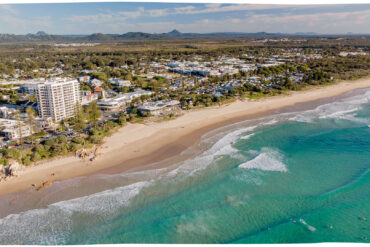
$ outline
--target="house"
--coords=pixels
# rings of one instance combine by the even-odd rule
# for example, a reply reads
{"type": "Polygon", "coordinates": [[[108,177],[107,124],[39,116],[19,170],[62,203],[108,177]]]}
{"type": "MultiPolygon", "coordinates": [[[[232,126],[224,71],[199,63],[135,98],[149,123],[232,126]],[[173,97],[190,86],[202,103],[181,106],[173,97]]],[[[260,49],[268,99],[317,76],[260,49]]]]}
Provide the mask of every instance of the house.
{"type": "Polygon", "coordinates": [[[108,81],[113,85],[120,87],[129,87],[131,86],[131,82],[128,80],[123,80],[119,78],[113,78],[108,81]]]}
{"type": "Polygon", "coordinates": [[[0,119],[0,135],[10,140],[18,139],[22,137],[22,138],[30,136],[32,133],[31,127],[27,125],[22,121],[13,120],[7,119],[0,119]]]}
{"type": "Polygon", "coordinates": [[[8,118],[8,117],[16,112],[16,109],[14,108],[9,108],[5,106],[1,106],[0,109],[0,115],[4,118],[8,118]]]}
{"type": "Polygon", "coordinates": [[[94,93],[92,93],[89,91],[80,91],[80,101],[81,105],[87,105],[91,103],[93,101],[98,100],[98,94],[94,93]]]}
{"type": "Polygon", "coordinates": [[[252,77],[248,77],[250,78],[248,79],[250,83],[255,83],[260,81],[261,79],[261,77],[257,76],[250,76],[252,77]]]}
{"type": "Polygon", "coordinates": [[[82,83],[88,83],[90,80],[90,76],[79,76],[78,79],[79,82],[82,83]]]}
{"type": "Polygon", "coordinates": [[[103,82],[97,79],[94,79],[90,81],[90,84],[94,87],[101,87],[103,84],[103,82]]]}
{"type": "Polygon", "coordinates": [[[99,95],[97,96],[103,98],[105,97],[105,93],[103,89],[101,87],[97,87],[95,88],[94,89],[94,94],[95,94],[99,95]]]}

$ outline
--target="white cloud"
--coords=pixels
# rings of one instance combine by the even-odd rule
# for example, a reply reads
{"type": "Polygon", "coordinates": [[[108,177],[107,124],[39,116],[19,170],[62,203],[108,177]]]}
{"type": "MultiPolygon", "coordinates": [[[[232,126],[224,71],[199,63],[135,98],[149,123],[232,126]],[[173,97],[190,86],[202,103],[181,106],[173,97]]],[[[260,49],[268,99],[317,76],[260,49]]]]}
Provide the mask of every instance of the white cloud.
{"type": "Polygon", "coordinates": [[[153,10],[148,10],[150,16],[153,17],[158,17],[167,16],[169,14],[168,9],[151,9],[153,10]]]}
{"type": "MultiPolygon", "coordinates": [[[[289,6],[285,5],[267,5],[239,4],[233,5],[211,4],[206,4],[204,9],[202,9],[193,5],[184,6],[182,7],[169,8],[153,9],[145,10],[144,8],[140,8],[136,11],[132,11],[113,13],[101,13],[92,15],[78,16],[72,16],[65,19],[73,22],[88,21],[95,23],[99,21],[105,21],[109,22],[116,21],[120,21],[130,19],[135,19],[142,16],[147,15],[151,17],[162,17],[172,15],[188,15],[201,14],[214,13],[227,12],[253,10],[264,9],[268,9],[285,8],[289,6]]],[[[294,7],[297,8],[297,6],[294,7]]]]}
{"type": "Polygon", "coordinates": [[[0,11],[7,12],[11,14],[18,14],[18,11],[15,9],[10,5],[4,4],[0,4],[0,11]]]}
{"type": "Polygon", "coordinates": [[[144,14],[145,10],[143,7],[139,8],[135,11],[122,11],[115,13],[103,13],[87,15],[76,16],[72,16],[64,19],[73,22],[88,22],[92,24],[108,23],[124,21],[128,19],[134,19],[138,18],[144,14]]]}
{"type": "Polygon", "coordinates": [[[191,5],[183,7],[178,8],[174,8],[174,13],[177,14],[196,14],[217,13],[225,12],[244,11],[248,11],[266,9],[279,9],[292,7],[297,8],[305,8],[308,6],[303,6],[283,5],[279,5],[247,4],[236,4],[232,5],[212,4],[207,4],[204,9],[200,9],[195,7],[191,5]]]}
{"type": "MultiPolygon", "coordinates": [[[[305,9],[315,7],[312,5],[277,5],[255,4],[238,4],[228,5],[215,3],[211,4],[205,4],[203,8],[194,5],[190,5],[179,7],[170,8],[152,9],[145,9],[142,7],[134,11],[128,11],[113,13],[101,13],[88,15],[72,16],[65,19],[74,22],[80,22],[87,21],[95,24],[103,22],[108,23],[127,20],[132,19],[136,19],[145,16],[154,18],[170,16],[182,15],[186,15],[207,14],[228,12],[243,11],[248,12],[248,10],[250,14],[255,14],[254,10],[269,10],[274,9],[276,14],[278,8],[293,13],[300,9],[305,9]]],[[[315,6],[319,10],[329,12],[331,11],[332,5],[320,5],[319,7],[315,6]]]]}
{"type": "Polygon", "coordinates": [[[151,9],[138,8],[131,11],[117,11],[111,10],[107,11],[99,10],[99,14],[77,15],[67,17],[65,22],[53,23],[53,17],[30,17],[26,15],[20,15],[12,5],[0,5],[0,32],[10,32],[25,33],[43,30],[54,30],[60,33],[91,33],[95,32],[110,33],[122,33],[130,31],[154,32],[159,33],[177,29],[183,32],[258,32],[262,31],[271,32],[305,32],[340,33],[347,32],[368,33],[368,26],[370,26],[370,8],[359,11],[348,11],[345,7],[333,9],[333,5],[310,6],[306,5],[278,5],[238,4],[233,5],[217,4],[195,5],[191,4],[180,7],[174,7],[151,9]],[[236,14],[217,15],[218,20],[212,13],[222,13],[244,11],[236,14]],[[262,9],[266,10],[271,9],[276,9],[260,15],[262,9]],[[309,9],[308,13],[300,14],[302,10],[309,9]],[[176,18],[180,15],[190,15],[185,18],[176,18]],[[204,18],[199,20],[201,14],[206,14],[204,18]],[[192,16],[199,14],[196,19],[192,16]],[[187,23],[179,23],[180,20],[187,23]],[[333,12],[339,10],[343,12],[333,12]],[[169,16],[168,18],[158,18],[169,16]],[[151,18],[149,23],[148,18],[151,18]]]}
{"type": "Polygon", "coordinates": [[[167,32],[175,28],[183,32],[196,32],[200,33],[215,32],[275,32],[283,32],[287,33],[302,32],[340,33],[347,32],[368,33],[368,26],[370,26],[370,10],[364,10],[364,11],[332,13],[309,14],[297,15],[275,15],[259,14],[249,15],[238,18],[214,19],[207,18],[190,23],[184,24],[169,21],[167,22],[154,22],[136,23],[133,30],[147,32],[167,32]]]}
{"type": "MultiPolygon", "coordinates": [[[[14,30],[18,33],[23,33],[36,32],[41,30],[46,31],[48,31],[43,29],[45,29],[53,27],[53,23],[51,17],[49,16],[36,17],[27,19],[21,18],[11,15],[0,15],[0,23],[9,30],[14,30]]],[[[16,33],[13,31],[7,32],[10,33],[16,33]]],[[[1,30],[0,28],[0,32],[4,32],[1,30]]]]}

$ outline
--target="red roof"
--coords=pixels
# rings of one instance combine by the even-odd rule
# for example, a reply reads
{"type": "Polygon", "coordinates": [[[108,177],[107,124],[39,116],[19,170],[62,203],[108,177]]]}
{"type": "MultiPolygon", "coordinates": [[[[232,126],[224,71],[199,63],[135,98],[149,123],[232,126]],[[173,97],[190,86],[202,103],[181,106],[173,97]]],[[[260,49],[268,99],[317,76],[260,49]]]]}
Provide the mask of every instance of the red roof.
{"type": "Polygon", "coordinates": [[[102,88],[98,87],[99,88],[95,88],[94,91],[95,92],[102,92],[102,88]]]}

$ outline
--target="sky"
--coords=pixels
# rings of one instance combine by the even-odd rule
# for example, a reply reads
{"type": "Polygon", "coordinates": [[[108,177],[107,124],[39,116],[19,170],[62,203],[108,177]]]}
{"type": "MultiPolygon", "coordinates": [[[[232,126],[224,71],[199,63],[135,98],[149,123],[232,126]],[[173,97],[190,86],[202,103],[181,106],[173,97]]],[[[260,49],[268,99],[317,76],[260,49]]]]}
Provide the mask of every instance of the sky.
{"type": "Polygon", "coordinates": [[[345,33],[350,32],[355,33],[370,34],[370,4],[324,5],[268,5],[246,4],[178,3],[112,2],[96,2],[92,3],[61,3],[27,4],[0,4],[0,33],[21,34],[34,33],[41,31],[51,34],[90,34],[94,33],[115,34],[122,34],[128,32],[164,33],[176,29],[182,32],[207,33],[214,32],[279,32],[285,33],[306,32],[314,32],[326,34],[345,33]]]}

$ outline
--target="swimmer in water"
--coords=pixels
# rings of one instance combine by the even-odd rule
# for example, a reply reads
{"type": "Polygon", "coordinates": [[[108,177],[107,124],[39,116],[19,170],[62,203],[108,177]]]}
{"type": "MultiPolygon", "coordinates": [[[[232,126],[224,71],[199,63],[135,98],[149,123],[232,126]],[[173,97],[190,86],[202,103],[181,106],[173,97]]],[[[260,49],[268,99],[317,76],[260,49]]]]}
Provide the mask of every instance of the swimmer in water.
{"type": "Polygon", "coordinates": [[[297,223],[297,221],[293,219],[290,219],[291,222],[296,223],[297,223]]]}

